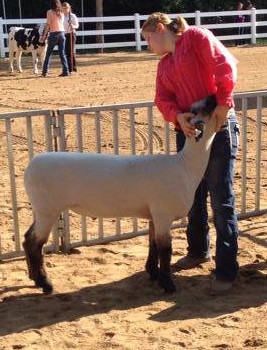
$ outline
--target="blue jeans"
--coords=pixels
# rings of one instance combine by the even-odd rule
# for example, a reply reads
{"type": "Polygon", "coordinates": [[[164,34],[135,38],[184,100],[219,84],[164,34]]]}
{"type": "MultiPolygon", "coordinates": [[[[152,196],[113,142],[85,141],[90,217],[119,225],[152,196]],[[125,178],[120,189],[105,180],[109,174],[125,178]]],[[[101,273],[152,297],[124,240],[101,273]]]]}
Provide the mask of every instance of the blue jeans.
{"type": "MultiPolygon", "coordinates": [[[[216,245],[216,257],[215,259],[216,267],[214,271],[217,279],[228,281],[233,281],[236,277],[238,270],[237,255],[238,245],[237,241],[238,235],[238,229],[237,220],[234,209],[235,207],[235,196],[233,190],[234,165],[238,149],[239,128],[234,111],[231,111],[228,121],[225,126],[216,135],[213,142],[209,162],[205,174],[199,186],[196,191],[193,205],[188,215],[187,237],[188,245],[188,255],[194,258],[202,258],[210,256],[210,242],[207,205],[207,197],[209,192],[217,236],[216,245]]],[[[185,137],[182,131],[178,131],[176,140],[177,142],[177,150],[181,150],[185,142],[185,137]]]]}
{"type": "Polygon", "coordinates": [[[63,73],[69,73],[68,65],[65,53],[65,37],[64,32],[52,32],[49,34],[48,41],[48,45],[44,62],[42,70],[42,74],[45,75],[47,72],[49,67],[50,57],[52,53],[55,46],[58,45],[59,54],[63,70],[63,73]]]}

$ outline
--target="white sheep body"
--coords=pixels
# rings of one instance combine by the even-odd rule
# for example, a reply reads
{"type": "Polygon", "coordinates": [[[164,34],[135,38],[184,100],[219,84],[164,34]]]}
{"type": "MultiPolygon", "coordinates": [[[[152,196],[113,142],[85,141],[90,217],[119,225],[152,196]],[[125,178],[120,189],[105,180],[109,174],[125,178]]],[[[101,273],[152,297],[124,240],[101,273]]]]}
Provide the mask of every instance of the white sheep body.
{"type": "Polygon", "coordinates": [[[38,155],[31,162],[25,173],[25,184],[26,190],[32,204],[35,217],[52,211],[53,217],[59,215],[61,211],[67,208],[77,213],[92,217],[136,217],[150,219],[153,211],[167,212],[178,218],[186,215],[192,204],[194,193],[194,184],[188,182],[187,170],[182,152],[176,155],[119,156],[114,155],[71,153],[58,152],[38,155]]]}
{"type": "Polygon", "coordinates": [[[187,140],[182,151],[174,155],[128,155],[130,156],[79,153],[53,152],[39,155],[33,158],[25,172],[25,187],[31,203],[35,219],[34,223],[25,236],[24,246],[31,276],[31,268],[35,271],[32,276],[37,286],[41,286],[45,292],[52,292],[52,286],[47,280],[42,264],[40,249],[47,240],[52,227],[58,216],[64,209],[70,209],[79,214],[92,217],[129,217],[144,218],[150,220],[150,248],[146,268],[152,278],[157,279],[166,291],[174,291],[175,287],[170,276],[171,243],[170,234],[170,226],[174,220],[184,217],[191,208],[196,190],[203,176],[208,163],[211,146],[215,133],[215,118],[211,118],[207,124],[203,136],[197,143],[194,138],[187,140]],[[158,258],[161,262],[158,269],[158,258]]]}

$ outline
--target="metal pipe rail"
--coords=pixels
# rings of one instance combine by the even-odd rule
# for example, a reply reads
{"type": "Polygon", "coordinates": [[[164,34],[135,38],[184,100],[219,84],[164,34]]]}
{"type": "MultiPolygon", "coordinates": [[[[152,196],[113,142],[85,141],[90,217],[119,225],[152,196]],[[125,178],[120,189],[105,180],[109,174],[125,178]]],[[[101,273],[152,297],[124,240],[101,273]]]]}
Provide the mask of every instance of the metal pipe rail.
{"type": "MultiPolygon", "coordinates": [[[[10,180],[4,182],[0,198],[0,220],[6,224],[0,226],[0,260],[20,256],[24,253],[21,248],[21,232],[26,231],[31,216],[27,207],[28,200],[23,192],[23,173],[28,163],[36,153],[58,151],[95,152],[100,153],[106,151],[103,145],[105,141],[103,132],[105,124],[112,131],[105,136],[111,138],[111,151],[115,154],[122,154],[121,143],[122,139],[127,140],[128,147],[127,152],[131,154],[138,154],[142,143],[142,152],[151,154],[157,152],[169,154],[175,152],[175,135],[169,124],[165,122],[156,110],[153,102],[138,102],[100,106],[60,109],[56,111],[42,110],[0,114],[0,135],[2,158],[6,161],[6,166],[0,170],[0,176],[10,180]],[[85,124],[90,126],[90,139],[86,135],[87,128],[85,124]],[[7,226],[7,232],[2,230],[7,226]]],[[[267,114],[263,112],[267,105],[267,90],[236,93],[234,98],[241,125],[241,140],[242,146],[239,158],[240,177],[236,179],[239,191],[237,215],[239,219],[267,213],[267,203],[263,195],[262,179],[267,178],[266,158],[263,154],[266,141],[262,139],[262,130],[267,127],[267,114]],[[252,148],[248,143],[248,135],[252,127],[255,137],[252,148]]],[[[105,219],[98,218],[96,222],[90,222],[91,231],[88,230],[88,219],[84,217],[74,217],[65,211],[58,224],[54,227],[52,238],[46,249],[57,252],[61,249],[67,251],[72,247],[96,244],[129,238],[147,233],[143,222],[136,219],[126,219],[127,230],[124,219],[115,219],[110,230],[111,224],[108,220],[108,235],[106,227],[107,223],[105,219]],[[92,235],[92,227],[97,231],[92,235]],[[109,230],[115,231],[111,236],[109,230]],[[75,228],[72,227],[75,220],[75,228]]],[[[185,226],[185,220],[174,223],[173,228],[185,226]]]]}

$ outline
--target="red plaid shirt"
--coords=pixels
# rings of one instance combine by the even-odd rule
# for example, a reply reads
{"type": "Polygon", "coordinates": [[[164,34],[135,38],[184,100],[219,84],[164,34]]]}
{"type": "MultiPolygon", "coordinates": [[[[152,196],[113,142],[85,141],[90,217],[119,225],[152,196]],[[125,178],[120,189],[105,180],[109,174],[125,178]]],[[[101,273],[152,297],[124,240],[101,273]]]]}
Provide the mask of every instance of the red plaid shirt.
{"type": "Polygon", "coordinates": [[[162,57],[159,63],[157,74],[155,103],[163,115],[165,120],[172,122],[179,128],[176,119],[178,113],[188,112],[192,103],[202,99],[209,95],[216,94],[218,106],[234,107],[233,94],[237,75],[236,70],[236,60],[221,42],[207,29],[196,27],[189,27],[182,35],[179,41],[177,41],[174,54],[169,53],[162,57]]]}

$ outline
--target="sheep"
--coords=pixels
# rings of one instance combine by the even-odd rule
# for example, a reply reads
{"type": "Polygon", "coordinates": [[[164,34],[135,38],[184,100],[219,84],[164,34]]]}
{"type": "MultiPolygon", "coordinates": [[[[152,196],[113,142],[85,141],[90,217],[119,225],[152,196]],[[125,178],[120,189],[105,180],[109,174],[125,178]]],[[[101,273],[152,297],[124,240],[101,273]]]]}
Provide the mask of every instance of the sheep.
{"type": "Polygon", "coordinates": [[[84,216],[108,218],[129,217],[149,219],[149,252],[146,264],[146,270],[152,280],[157,280],[162,288],[167,292],[172,292],[176,290],[171,276],[170,267],[172,248],[171,244],[170,227],[174,220],[185,217],[192,206],[195,192],[203,176],[207,166],[212,142],[215,135],[215,118],[208,118],[217,103],[214,95],[191,106],[191,111],[198,115],[191,121],[202,135],[197,136],[198,140],[187,138],[183,151],[173,155],[160,154],[154,155],[114,155],[54,152],[38,155],[32,159],[25,172],[24,182],[26,191],[32,205],[35,220],[25,235],[24,246],[29,273],[29,277],[34,280],[36,286],[42,288],[43,292],[47,294],[52,293],[53,287],[46,274],[43,264],[42,246],[47,242],[52,226],[62,211],[69,209],[84,216]]]}

